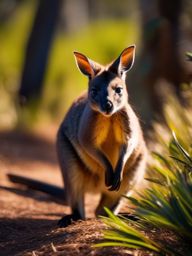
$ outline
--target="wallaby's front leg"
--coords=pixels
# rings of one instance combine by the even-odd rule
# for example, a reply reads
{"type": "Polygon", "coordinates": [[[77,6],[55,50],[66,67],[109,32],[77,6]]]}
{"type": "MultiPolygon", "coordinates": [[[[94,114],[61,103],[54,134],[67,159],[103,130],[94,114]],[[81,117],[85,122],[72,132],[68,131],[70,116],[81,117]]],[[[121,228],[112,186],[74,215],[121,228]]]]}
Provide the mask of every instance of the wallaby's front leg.
{"type": "Polygon", "coordinates": [[[126,145],[122,145],[120,149],[120,153],[118,161],[116,166],[115,169],[113,176],[113,180],[111,184],[110,183],[111,187],[108,189],[111,191],[116,191],[114,190],[118,191],[120,187],[123,176],[123,170],[126,162],[128,158],[128,150],[126,145]]]}
{"type": "Polygon", "coordinates": [[[123,176],[123,173],[124,167],[127,161],[132,154],[136,147],[137,147],[138,139],[136,135],[132,136],[126,144],[125,143],[121,146],[119,154],[119,158],[116,165],[114,173],[113,181],[112,185],[109,190],[112,191],[117,190],[115,191],[119,190],[123,176]]]}
{"type": "Polygon", "coordinates": [[[105,185],[108,187],[110,187],[113,181],[113,177],[114,173],[113,172],[113,168],[110,162],[109,161],[101,151],[97,150],[96,155],[97,158],[99,159],[105,170],[105,185]]]}

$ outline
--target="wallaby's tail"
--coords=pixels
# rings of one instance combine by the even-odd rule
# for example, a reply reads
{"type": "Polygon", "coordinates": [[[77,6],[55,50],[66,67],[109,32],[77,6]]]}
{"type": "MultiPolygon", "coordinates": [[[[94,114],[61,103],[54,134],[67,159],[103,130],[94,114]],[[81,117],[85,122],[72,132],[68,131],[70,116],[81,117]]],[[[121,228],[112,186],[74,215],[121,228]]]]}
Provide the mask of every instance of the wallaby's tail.
{"type": "Polygon", "coordinates": [[[64,189],[58,186],[53,185],[39,181],[36,180],[31,178],[24,177],[19,175],[11,174],[7,174],[7,175],[10,181],[14,183],[22,184],[32,189],[46,193],[55,197],[57,197],[57,199],[61,199],[62,201],[66,201],[65,198],[65,193],[64,189]]]}

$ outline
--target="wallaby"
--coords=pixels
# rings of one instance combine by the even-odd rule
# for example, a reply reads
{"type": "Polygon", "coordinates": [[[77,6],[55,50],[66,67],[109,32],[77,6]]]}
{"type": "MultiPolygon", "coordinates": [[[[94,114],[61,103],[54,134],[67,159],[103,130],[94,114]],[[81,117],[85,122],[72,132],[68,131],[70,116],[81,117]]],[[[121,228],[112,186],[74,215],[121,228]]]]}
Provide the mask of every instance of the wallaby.
{"type": "Polygon", "coordinates": [[[145,169],[147,152],[140,125],[138,119],[128,101],[128,91],[125,83],[126,73],[130,70],[133,65],[135,56],[135,46],[133,45],[125,49],[116,60],[107,66],[103,66],[91,60],[81,53],[74,52],[77,65],[82,73],[88,77],[88,91],[76,99],[67,113],[59,129],[57,136],[57,152],[65,186],[65,196],[71,209],[71,214],[63,217],[59,222],[60,227],[65,227],[73,221],[80,219],[85,219],[85,215],[84,196],[86,192],[101,193],[101,198],[99,204],[96,209],[96,215],[105,215],[104,207],[107,207],[116,213],[118,213],[122,195],[131,192],[143,179],[145,169]]]}

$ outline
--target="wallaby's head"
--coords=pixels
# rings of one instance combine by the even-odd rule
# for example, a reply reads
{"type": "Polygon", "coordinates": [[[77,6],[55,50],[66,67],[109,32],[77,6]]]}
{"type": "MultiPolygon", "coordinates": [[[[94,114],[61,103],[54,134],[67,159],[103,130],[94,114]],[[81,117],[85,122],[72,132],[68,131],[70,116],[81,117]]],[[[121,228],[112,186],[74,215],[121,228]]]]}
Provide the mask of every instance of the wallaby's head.
{"type": "Polygon", "coordinates": [[[133,45],[123,50],[119,57],[108,66],[103,66],[91,60],[81,53],[75,52],[74,53],[76,60],[77,65],[82,73],[87,76],[88,76],[89,80],[88,97],[89,103],[92,109],[99,112],[104,115],[110,116],[124,107],[128,100],[128,94],[125,82],[126,74],[131,68],[134,62],[135,52],[135,46],[133,45]]]}

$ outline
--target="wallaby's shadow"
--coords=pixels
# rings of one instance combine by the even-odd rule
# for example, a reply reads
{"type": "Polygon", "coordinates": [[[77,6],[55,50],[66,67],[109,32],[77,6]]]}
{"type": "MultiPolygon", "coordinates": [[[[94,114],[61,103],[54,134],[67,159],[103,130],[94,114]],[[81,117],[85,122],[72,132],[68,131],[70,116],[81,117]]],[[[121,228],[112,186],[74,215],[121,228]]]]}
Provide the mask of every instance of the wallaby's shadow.
{"type": "Polygon", "coordinates": [[[50,245],[51,247],[51,242],[57,241],[57,242],[65,240],[65,234],[62,230],[57,232],[53,232],[57,227],[57,221],[54,220],[40,219],[17,218],[13,219],[4,218],[0,218],[0,225],[1,229],[0,236],[0,240],[1,256],[16,255],[23,255],[24,251],[32,251],[39,248],[43,246],[50,245]]]}
{"type": "Polygon", "coordinates": [[[21,196],[28,198],[31,198],[38,201],[43,202],[49,203],[54,202],[61,205],[66,205],[65,201],[58,198],[54,197],[50,195],[48,195],[42,192],[33,190],[32,189],[28,189],[12,187],[4,186],[0,186],[0,189],[2,189],[18,195],[21,196]]]}
{"type": "Polygon", "coordinates": [[[57,165],[57,161],[55,149],[55,145],[49,141],[37,135],[15,131],[1,131],[0,134],[0,156],[6,159],[6,158],[10,160],[14,163],[21,162],[21,160],[26,162],[27,161],[32,161],[34,160],[46,162],[53,165],[57,165]]]}

